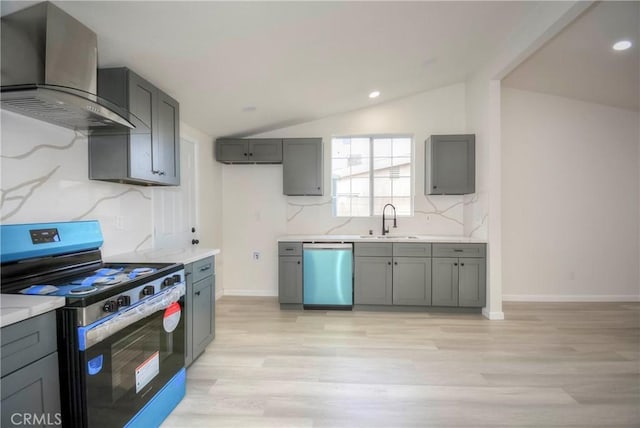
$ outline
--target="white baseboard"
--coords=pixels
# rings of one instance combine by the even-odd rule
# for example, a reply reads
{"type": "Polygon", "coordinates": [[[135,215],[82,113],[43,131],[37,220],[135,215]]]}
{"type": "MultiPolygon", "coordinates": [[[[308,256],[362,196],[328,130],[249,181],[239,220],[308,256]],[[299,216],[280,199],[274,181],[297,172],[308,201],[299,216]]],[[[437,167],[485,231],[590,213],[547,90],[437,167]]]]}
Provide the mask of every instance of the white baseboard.
{"type": "Polygon", "coordinates": [[[242,296],[265,297],[278,297],[277,291],[262,290],[244,289],[223,289],[223,296],[242,296]]]}
{"type": "Polygon", "coordinates": [[[640,295],[532,295],[510,294],[503,294],[503,301],[520,302],[640,302],[640,295]]]}
{"type": "Polygon", "coordinates": [[[221,298],[224,294],[224,290],[220,288],[218,288],[217,290],[216,288],[215,299],[216,300],[217,300],[221,298]]]}
{"type": "Polygon", "coordinates": [[[485,306],[483,309],[482,307],[482,315],[486,318],[490,320],[504,320],[504,312],[500,311],[489,312],[485,306]]]}

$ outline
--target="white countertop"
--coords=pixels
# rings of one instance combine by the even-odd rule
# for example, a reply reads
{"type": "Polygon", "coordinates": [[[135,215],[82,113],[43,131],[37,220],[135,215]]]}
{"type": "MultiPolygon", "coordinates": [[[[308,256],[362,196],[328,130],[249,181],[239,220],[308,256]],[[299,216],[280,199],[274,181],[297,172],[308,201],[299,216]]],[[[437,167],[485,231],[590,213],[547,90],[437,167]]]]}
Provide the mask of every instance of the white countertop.
{"type": "Polygon", "coordinates": [[[278,242],[300,241],[309,242],[422,242],[445,243],[486,243],[486,240],[471,237],[459,236],[445,236],[423,235],[406,234],[406,235],[389,234],[383,237],[378,235],[292,235],[282,236],[278,238],[278,242]]]}
{"type": "Polygon", "coordinates": [[[2,294],[0,297],[0,327],[4,327],[42,314],[56,309],[65,305],[65,298],[56,296],[23,295],[17,294],[2,294]]]}
{"type": "Polygon", "coordinates": [[[119,254],[105,257],[105,261],[111,263],[142,263],[146,262],[153,263],[181,263],[185,264],[192,263],[207,257],[214,256],[220,253],[220,249],[213,249],[192,247],[186,248],[158,249],[153,249],[134,252],[119,254]]]}

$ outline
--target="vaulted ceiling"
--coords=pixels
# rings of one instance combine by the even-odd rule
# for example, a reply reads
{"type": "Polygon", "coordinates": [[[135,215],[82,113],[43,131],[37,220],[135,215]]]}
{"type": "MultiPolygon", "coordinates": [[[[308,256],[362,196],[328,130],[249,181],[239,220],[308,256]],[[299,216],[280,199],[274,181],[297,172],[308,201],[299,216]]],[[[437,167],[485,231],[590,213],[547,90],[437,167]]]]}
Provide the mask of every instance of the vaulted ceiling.
{"type": "Polygon", "coordinates": [[[568,97],[636,111],[640,110],[640,1],[629,2],[606,2],[596,3],[545,45],[525,61],[503,80],[504,86],[568,97]],[[633,46],[625,51],[614,51],[611,45],[620,40],[628,40],[633,42],[633,46]]]}
{"type": "MultiPolygon", "coordinates": [[[[492,57],[535,11],[538,2],[435,2],[304,2],[74,1],[54,1],[58,5],[98,34],[99,67],[128,66],[180,101],[182,121],[213,136],[252,134],[369,106],[462,81],[492,57]],[[373,89],[381,91],[380,97],[372,100],[367,96],[373,89]]],[[[35,3],[27,1],[1,1],[2,15],[35,3]]],[[[513,83],[530,79],[525,72],[516,70],[509,78],[513,83]]],[[[545,70],[536,69],[533,75],[544,75],[545,70]]]]}

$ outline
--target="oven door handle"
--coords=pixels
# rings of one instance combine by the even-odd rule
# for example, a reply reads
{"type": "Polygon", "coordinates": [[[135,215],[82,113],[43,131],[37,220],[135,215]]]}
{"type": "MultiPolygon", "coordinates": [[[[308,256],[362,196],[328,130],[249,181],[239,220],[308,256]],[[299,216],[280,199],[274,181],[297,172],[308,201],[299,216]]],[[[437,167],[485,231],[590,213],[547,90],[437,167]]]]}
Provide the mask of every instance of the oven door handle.
{"type": "Polygon", "coordinates": [[[178,301],[185,295],[185,283],[182,282],[151,297],[145,300],[138,305],[117,313],[112,317],[94,322],[95,323],[82,327],[78,327],[78,336],[79,350],[83,351],[100,342],[106,338],[131,325],[159,311],[164,310],[178,301]]]}

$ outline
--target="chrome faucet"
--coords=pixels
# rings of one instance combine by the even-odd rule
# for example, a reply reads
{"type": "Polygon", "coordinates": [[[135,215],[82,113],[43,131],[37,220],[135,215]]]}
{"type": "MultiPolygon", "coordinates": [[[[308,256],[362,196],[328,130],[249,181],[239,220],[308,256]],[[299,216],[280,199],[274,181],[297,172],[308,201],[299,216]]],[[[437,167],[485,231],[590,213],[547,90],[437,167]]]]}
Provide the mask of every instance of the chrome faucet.
{"type": "Polygon", "coordinates": [[[397,228],[396,210],[395,206],[389,203],[383,207],[382,220],[382,234],[383,236],[389,233],[389,229],[385,227],[386,220],[385,215],[385,211],[388,206],[390,206],[393,210],[393,228],[397,228]]]}

